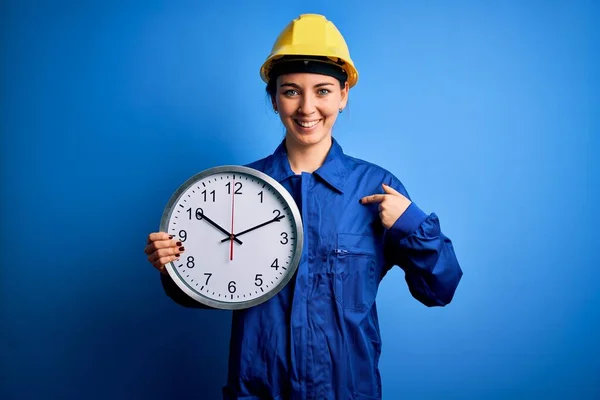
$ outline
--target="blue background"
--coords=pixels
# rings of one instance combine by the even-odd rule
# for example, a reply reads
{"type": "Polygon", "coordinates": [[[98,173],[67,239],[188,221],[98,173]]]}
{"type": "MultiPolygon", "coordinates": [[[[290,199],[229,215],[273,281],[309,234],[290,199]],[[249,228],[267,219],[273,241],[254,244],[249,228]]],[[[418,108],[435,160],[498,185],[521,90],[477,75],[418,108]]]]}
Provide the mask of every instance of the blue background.
{"type": "Polygon", "coordinates": [[[600,99],[600,6],[594,1],[410,2],[278,2],[71,2],[3,1],[0,10],[1,251],[0,300],[0,399],[56,398],[65,399],[197,398],[218,399],[225,380],[230,313],[181,309],[163,294],[157,273],[146,260],[143,251],[147,234],[157,229],[162,211],[172,192],[191,175],[214,165],[247,163],[271,153],[283,136],[283,127],[269,106],[258,71],[280,29],[301,13],[324,13],[344,33],[361,76],[333,133],[348,154],[378,163],[397,174],[422,209],[439,214],[444,232],[452,239],[465,274],[452,305],[430,310],[411,298],[399,268],[385,278],[378,297],[383,343],[381,367],[385,399],[600,399],[600,308],[598,234],[600,99]]]}

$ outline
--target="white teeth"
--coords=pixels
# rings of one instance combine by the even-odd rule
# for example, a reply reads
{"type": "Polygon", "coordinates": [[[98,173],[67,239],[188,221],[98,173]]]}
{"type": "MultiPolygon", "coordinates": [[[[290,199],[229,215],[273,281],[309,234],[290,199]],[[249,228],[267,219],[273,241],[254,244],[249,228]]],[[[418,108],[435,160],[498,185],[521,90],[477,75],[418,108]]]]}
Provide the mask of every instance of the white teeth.
{"type": "Polygon", "coordinates": [[[297,123],[303,127],[308,128],[310,128],[316,125],[319,121],[319,120],[307,122],[300,121],[296,120],[297,123]]]}

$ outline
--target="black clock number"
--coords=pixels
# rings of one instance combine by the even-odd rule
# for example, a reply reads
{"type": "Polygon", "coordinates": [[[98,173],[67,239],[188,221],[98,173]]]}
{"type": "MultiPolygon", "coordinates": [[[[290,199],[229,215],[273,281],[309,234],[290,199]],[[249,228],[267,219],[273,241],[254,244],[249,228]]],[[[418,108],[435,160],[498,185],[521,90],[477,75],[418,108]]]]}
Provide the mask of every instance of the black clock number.
{"type": "Polygon", "coordinates": [[[261,280],[262,274],[256,274],[255,281],[255,285],[259,287],[262,286],[263,282],[262,278],[261,280]]]}
{"type": "Polygon", "coordinates": [[[228,291],[233,294],[234,293],[236,292],[236,282],[234,281],[230,281],[228,287],[228,291]]]}
{"type": "Polygon", "coordinates": [[[263,203],[263,191],[260,191],[258,194],[259,197],[260,195],[260,202],[263,203]]]}
{"type": "Polygon", "coordinates": [[[212,275],[212,273],[205,273],[203,274],[207,276],[207,278],[205,284],[206,285],[208,285],[210,279],[212,275]]]}
{"type": "Polygon", "coordinates": [[[279,267],[278,263],[278,260],[277,257],[271,265],[271,267],[276,269],[277,271],[279,267]]]}
{"type": "Polygon", "coordinates": [[[194,258],[193,256],[188,256],[187,261],[186,267],[190,269],[195,267],[194,258]]]}
{"type": "Polygon", "coordinates": [[[277,215],[273,218],[275,219],[279,218],[281,214],[281,212],[280,211],[276,209],[276,210],[273,211],[273,213],[277,213],[277,215]]]}
{"type": "MultiPolygon", "coordinates": [[[[195,212],[195,216],[197,220],[201,220],[203,217],[203,212],[202,208],[197,208],[195,212]]],[[[192,208],[189,208],[186,210],[188,213],[190,221],[192,218],[192,208]]]]}
{"type": "Polygon", "coordinates": [[[181,242],[185,242],[187,238],[187,232],[184,230],[180,230],[179,233],[180,240],[181,242]]]}
{"type": "MultiPolygon", "coordinates": [[[[212,195],[212,202],[215,202],[215,189],[208,194],[212,195]]],[[[207,200],[207,192],[205,189],[202,193],[204,197],[204,202],[208,201],[207,200]]]]}
{"type": "Polygon", "coordinates": [[[283,239],[279,242],[284,245],[288,243],[288,236],[287,232],[282,232],[281,234],[282,238],[283,239]]]}
{"type": "MultiPolygon", "coordinates": [[[[242,194],[241,190],[242,188],[242,183],[240,182],[235,182],[235,190],[234,194],[242,194]]],[[[228,182],[226,185],[228,189],[228,194],[231,194],[231,182],[228,182]]]]}

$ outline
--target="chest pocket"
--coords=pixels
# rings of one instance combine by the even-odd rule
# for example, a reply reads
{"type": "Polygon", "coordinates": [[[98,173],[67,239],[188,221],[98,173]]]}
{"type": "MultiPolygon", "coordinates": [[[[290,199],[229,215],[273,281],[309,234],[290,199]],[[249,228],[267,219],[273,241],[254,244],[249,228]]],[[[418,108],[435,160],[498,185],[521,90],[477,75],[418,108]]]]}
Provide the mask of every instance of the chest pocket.
{"type": "Polygon", "coordinates": [[[334,250],[335,266],[335,300],[345,309],[354,309],[358,310],[370,308],[375,299],[379,282],[377,274],[377,259],[375,239],[370,235],[338,233],[336,246],[334,250]]]}

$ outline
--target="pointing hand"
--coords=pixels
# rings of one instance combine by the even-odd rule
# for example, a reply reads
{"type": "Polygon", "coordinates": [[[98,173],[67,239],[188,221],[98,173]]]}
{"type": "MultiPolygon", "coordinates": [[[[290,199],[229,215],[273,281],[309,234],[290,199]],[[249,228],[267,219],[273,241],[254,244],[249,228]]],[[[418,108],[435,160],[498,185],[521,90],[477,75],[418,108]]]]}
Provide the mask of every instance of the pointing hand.
{"type": "Polygon", "coordinates": [[[411,203],[411,201],[403,195],[391,187],[385,184],[381,184],[385,193],[383,194],[375,194],[364,197],[360,199],[360,203],[363,204],[379,203],[379,215],[383,225],[386,229],[390,229],[398,219],[404,213],[411,203]]]}

